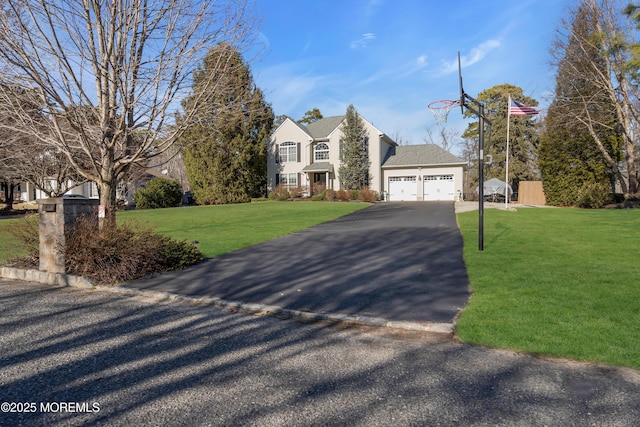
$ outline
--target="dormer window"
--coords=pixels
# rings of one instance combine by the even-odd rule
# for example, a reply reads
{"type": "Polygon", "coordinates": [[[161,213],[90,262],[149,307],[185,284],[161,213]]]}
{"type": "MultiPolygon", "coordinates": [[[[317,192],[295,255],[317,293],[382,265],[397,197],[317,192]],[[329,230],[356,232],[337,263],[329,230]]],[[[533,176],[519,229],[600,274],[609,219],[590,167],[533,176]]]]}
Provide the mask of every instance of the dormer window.
{"type": "Polygon", "coordinates": [[[328,160],[329,158],[329,148],[327,144],[325,143],[318,143],[314,148],[314,157],[315,161],[328,160]]]}

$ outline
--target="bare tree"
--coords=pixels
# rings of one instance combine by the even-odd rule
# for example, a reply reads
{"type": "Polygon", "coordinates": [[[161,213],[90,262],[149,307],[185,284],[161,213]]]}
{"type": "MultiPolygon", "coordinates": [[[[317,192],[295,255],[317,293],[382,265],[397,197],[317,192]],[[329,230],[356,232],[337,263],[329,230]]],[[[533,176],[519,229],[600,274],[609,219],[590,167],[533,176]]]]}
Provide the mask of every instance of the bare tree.
{"type": "Polygon", "coordinates": [[[391,135],[389,135],[391,139],[399,145],[401,146],[410,144],[410,141],[406,139],[403,133],[403,130],[398,126],[396,126],[392,132],[391,135]]]}
{"type": "MultiPolygon", "coordinates": [[[[16,119],[8,124],[0,122],[0,128],[19,134],[65,156],[66,160],[80,176],[97,184],[101,202],[107,209],[107,223],[114,223],[117,184],[125,177],[133,165],[142,164],[170,149],[186,129],[198,120],[197,113],[209,99],[196,97],[176,122],[175,114],[191,86],[191,76],[210,47],[223,41],[240,48],[255,27],[246,10],[246,0],[219,2],[196,0],[12,0],[6,4],[0,16],[0,82],[32,92],[38,97],[47,129],[43,133],[42,124],[17,105],[0,100],[0,113],[11,114],[16,119]]],[[[205,83],[212,88],[201,93],[212,93],[222,80],[214,75],[205,83]]],[[[223,69],[227,58],[221,57],[219,69],[223,69]]]]}
{"type": "Polygon", "coordinates": [[[31,143],[32,139],[26,133],[11,131],[20,122],[24,122],[26,114],[34,128],[38,127],[41,133],[48,132],[47,119],[42,113],[42,107],[36,93],[18,88],[0,84],[0,99],[11,108],[0,108],[0,161],[1,174],[5,177],[10,177],[20,182],[26,181],[32,184],[50,197],[56,197],[62,195],[71,188],[84,182],[84,178],[78,175],[66,158],[64,154],[54,147],[49,147],[31,143]],[[22,110],[23,116],[17,119],[14,114],[8,113],[22,110]]]}
{"type": "Polygon", "coordinates": [[[424,142],[438,145],[445,150],[451,152],[456,146],[460,144],[459,137],[460,139],[460,132],[456,129],[444,126],[437,127],[436,137],[434,137],[434,128],[427,128],[426,131],[427,134],[424,138],[424,142]]]}
{"type": "Polygon", "coordinates": [[[566,107],[564,121],[570,125],[580,124],[589,133],[608,166],[610,167],[627,197],[638,192],[638,151],[640,136],[638,125],[640,121],[640,92],[634,76],[634,50],[636,30],[631,22],[623,13],[621,2],[614,0],[584,0],[570,18],[562,22],[551,50],[554,65],[561,67],[566,76],[564,84],[574,84],[572,97],[564,99],[554,99],[555,104],[566,107]],[[577,17],[592,27],[587,31],[575,31],[574,25],[578,12],[588,15],[589,19],[577,17]],[[603,137],[602,129],[608,130],[605,136],[614,132],[620,135],[619,146],[612,149],[610,139],[603,137]],[[600,112],[612,110],[615,116],[614,120],[600,112]],[[585,81],[589,82],[588,91],[579,84],[585,81]],[[571,57],[566,52],[572,52],[571,57]]]}

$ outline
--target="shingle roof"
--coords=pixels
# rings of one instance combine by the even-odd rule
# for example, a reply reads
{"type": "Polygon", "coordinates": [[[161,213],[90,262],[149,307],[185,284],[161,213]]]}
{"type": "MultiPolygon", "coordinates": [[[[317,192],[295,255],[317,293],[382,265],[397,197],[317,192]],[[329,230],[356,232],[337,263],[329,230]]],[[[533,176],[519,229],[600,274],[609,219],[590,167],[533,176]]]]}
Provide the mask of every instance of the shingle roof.
{"type": "Polygon", "coordinates": [[[434,144],[423,144],[419,145],[411,145],[391,147],[388,151],[384,161],[382,167],[415,166],[425,166],[443,164],[465,164],[464,160],[452,154],[440,147],[434,144]]]}
{"type": "Polygon", "coordinates": [[[303,172],[329,172],[333,173],[334,169],[332,164],[328,162],[315,162],[311,164],[306,166],[302,171],[303,172]]]}
{"type": "Polygon", "coordinates": [[[314,138],[326,138],[332,132],[341,124],[345,117],[343,114],[342,116],[338,116],[328,117],[313,122],[306,126],[306,131],[314,138]]]}

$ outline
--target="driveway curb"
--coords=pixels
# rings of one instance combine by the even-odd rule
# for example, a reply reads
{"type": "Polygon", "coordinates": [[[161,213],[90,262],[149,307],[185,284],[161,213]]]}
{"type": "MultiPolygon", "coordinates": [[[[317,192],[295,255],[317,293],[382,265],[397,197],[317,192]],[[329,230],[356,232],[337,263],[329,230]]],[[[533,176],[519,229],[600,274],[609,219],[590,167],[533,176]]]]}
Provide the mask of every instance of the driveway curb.
{"type": "Polygon", "coordinates": [[[433,323],[425,322],[393,321],[378,317],[349,315],[336,313],[320,313],[289,309],[277,306],[254,303],[246,303],[235,301],[230,301],[214,297],[192,297],[166,292],[134,289],[117,286],[94,285],[89,278],[59,273],[50,273],[37,270],[27,270],[5,267],[1,267],[0,272],[0,278],[18,280],[44,284],[112,292],[128,295],[152,297],[159,299],[178,300],[196,304],[209,304],[220,307],[244,311],[254,315],[289,316],[307,320],[338,322],[351,325],[372,326],[407,331],[414,331],[453,335],[456,326],[452,323],[433,323]]]}
{"type": "Polygon", "coordinates": [[[320,313],[282,308],[277,306],[254,303],[246,303],[235,301],[230,301],[214,297],[191,297],[172,293],[155,291],[141,290],[122,287],[100,286],[94,286],[96,290],[115,292],[122,294],[137,295],[164,299],[185,301],[196,304],[208,304],[229,309],[239,310],[256,315],[285,316],[290,316],[308,320],[339,322],[353,325],[372,326],[409,331],[416,331],[445,334],[454,334],[454,324],[444,323],[424,323],[401,321],[391,321],[383,318],[330,313],[320,313]]]}

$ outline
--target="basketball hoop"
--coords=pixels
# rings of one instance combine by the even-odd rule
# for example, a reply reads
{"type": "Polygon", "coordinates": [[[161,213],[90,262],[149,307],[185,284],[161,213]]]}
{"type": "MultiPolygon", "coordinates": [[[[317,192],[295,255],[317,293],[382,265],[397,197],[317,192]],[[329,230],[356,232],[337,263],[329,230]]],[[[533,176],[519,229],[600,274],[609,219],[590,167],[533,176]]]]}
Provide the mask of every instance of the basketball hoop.
{"type": "Polygon", "coordinates": [[[446,123],[448,115],[450,110],[460,105],[460,100],[440,100],[432,102],[428,105],[428,108],[432,113],[435,119],[436,124],[442,124],[446,123]]]}

